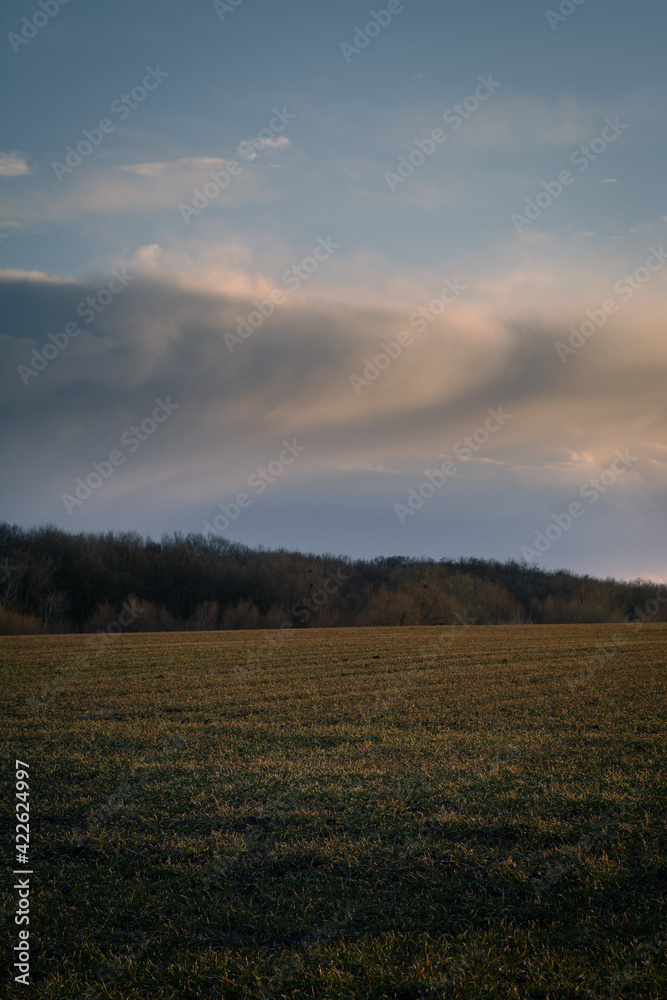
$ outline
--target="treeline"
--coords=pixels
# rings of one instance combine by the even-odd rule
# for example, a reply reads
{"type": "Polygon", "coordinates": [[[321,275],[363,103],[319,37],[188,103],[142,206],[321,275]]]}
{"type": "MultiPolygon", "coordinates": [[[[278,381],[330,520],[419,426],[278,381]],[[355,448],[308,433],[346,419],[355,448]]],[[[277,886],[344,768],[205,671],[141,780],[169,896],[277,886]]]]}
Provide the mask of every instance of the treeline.
{"type": "Polygon", "coordinates": [[[281,550],[255,549],[220,538],[174,534],[156,542],[134,533],[70,534],[53,527],[24,530],[16,526],[0,524],[0,633],[197,630],[348,626],[614,622],[634,619],[667,621],[667,589],[649,581],[622,582],[575,575],[565,570],[547,572],[526,564],[475,559],[434,560],[393,557],[362,560],[281,550]]]}

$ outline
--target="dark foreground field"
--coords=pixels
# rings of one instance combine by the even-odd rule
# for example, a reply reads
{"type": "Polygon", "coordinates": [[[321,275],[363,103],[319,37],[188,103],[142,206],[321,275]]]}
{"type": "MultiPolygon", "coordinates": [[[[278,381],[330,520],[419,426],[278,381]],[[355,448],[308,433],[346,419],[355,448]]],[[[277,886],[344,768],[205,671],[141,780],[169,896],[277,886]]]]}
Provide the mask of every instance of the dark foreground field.
{"type": "MultiPolygon", "coordinates": [[[[6,801],[10,806],[15,757],[30,764],[33,987],[10,982],[11,948],[16,942],[10,853],[3,902],[9,928],[2,971],[8,995],[47,998],[403,998],[656,998],[667,996],[664,956],[667,937],[664,726],[667,626],[651,624],[322,630],[128,635],[101,641],[84,635],[0,639],[6,801]]],[[[3,837],[10,848],[14,820],[5,813],[3,837]]]]}

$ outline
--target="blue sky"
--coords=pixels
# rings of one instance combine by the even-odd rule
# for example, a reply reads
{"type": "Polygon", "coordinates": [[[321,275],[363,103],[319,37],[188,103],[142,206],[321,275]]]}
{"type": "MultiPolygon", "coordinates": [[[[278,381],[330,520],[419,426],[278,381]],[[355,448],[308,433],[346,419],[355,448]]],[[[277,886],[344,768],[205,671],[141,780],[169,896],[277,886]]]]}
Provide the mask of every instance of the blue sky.
{"type": "Polygon", "coordinates": [[[242,1],[235,6],[208,2],[45,2],[47,11],[24,0],[3,5],[4,125],[0,166],[4,382],[5,518],[23,524],[50,522],[75,530],[198,531],[247,487],[248,477],[280,453],[283,439],[303,441],[306,451],[242,511],[226,533],[239,541],[359,554],[473,555],[518,558],[530,547],[543,566],[665,579],[665,274],[660,252],[666,240],[664,6],[656,2],[498,3],[424,0],[387,4],[242,1]],[[78,505],[62,501],[137,421],[149,420],[156,400],[169,393],[179,408],[78,505]],[[449,455],[457,474],[407,516],[396,510],[449,455]],[[468,458],[452,452],[456,442],[484,427],[490,409],[503,406],[512,417],[468,458]],[[535,538],[578,497],[586,509],[543,553],[534,549],[535,538]],[[580,491],[629,449],[630,463],[591,504],[580,491]],[[364,385],[364,368],[404,331],[412,338],[364,385]],[[82,329],[39,370],[36,355],[75,320],[82,329]],[[108,292],[90,324],[75,310],[108,287],[114,272],[131,276],[108,292]],[[229,183],[193,213],[193,192],[230,170],[229,183]],[[234,333],[260,302],[275,306],[246,340],[234,333]],[[67,168],[66,149],[85,141],[85,129],[97,144],[67,168]],[[576,333],[591,313],[603,322],[590,336],[576,333]],[[465,290],[443,305],[444,281],[465,290]],[[435,303],[426,323],[408,320],[435,303]]]}

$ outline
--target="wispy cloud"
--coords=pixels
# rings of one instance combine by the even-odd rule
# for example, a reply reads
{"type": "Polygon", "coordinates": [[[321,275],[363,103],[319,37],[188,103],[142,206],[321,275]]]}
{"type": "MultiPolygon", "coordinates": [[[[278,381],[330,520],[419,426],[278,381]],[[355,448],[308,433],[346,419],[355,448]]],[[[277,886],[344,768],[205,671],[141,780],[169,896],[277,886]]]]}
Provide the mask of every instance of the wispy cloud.
{"type": "Polygon", "coordinates": [[[228,161],[222,158],[206,157],[187,157],[171,161],[161,161],[124,165],[120,167],[121,172],[128,172],[144,177],[155,177],[168,172],[173,173],[189,173],[193,171],[205,171],[223,167],[228,161]]]}
{"type": "MultiPolygon", "coordinates": [[[[188,157],[172,161],[141,162],[113,167],[102,165],[79,175],[71,183],[56,187],[52,184],[33,182],[30,190],[15,195],[12,204],[13,218],[20,222],[51,223],[77,222],[87,216],[114,217],[122,212],[145,216],[162,214],[162,225],[169,225],[170,219],[175,230],[182,231],[182,220],[177,210],[179,203],[191,199],[194,186],[210,181],[209,171],[223,167],[228,161],[220,158],[188,157]]],[[[234,185],[220,192],[214,203],[219,208],[227,204],[262,203],[277,197],[268,180],[269,174],[255,170],[247,170],[235,179],[234,185]]]]}

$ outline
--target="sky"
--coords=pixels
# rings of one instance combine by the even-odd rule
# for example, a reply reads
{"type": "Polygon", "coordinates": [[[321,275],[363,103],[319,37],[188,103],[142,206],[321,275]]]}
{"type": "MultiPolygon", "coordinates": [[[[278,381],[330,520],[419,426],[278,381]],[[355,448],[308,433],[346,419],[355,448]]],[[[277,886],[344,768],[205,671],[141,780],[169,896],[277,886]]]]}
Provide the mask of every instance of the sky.
{"type": "Polygon", "coordinates": [[[663,2],[496,0],[285,1],[7,0],[2,11],[3,95],[0,180],[3,519],[27,527],[49,523],[71,531],[207,532],[248,544],[369,558],[381,555],[514,559],[596,575],[667,581],[667,341],[664,328],[667,257],[665,6],[663,2]]]}

